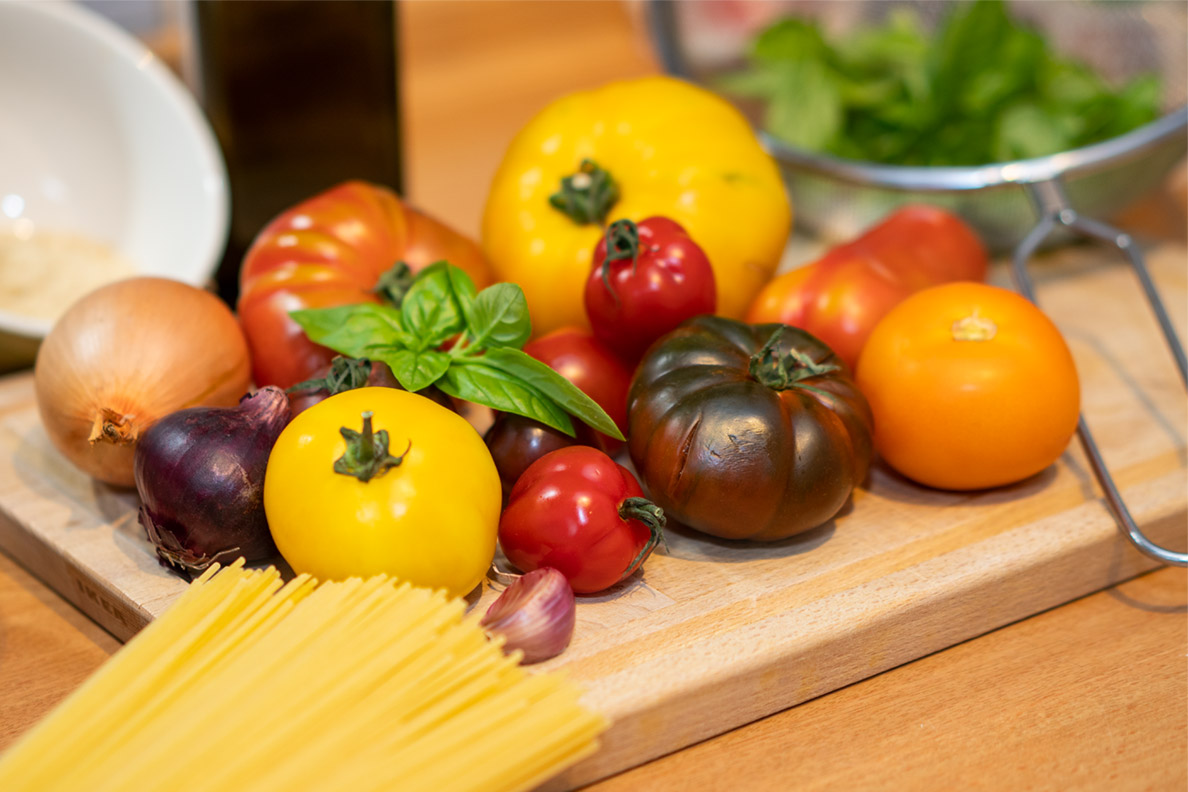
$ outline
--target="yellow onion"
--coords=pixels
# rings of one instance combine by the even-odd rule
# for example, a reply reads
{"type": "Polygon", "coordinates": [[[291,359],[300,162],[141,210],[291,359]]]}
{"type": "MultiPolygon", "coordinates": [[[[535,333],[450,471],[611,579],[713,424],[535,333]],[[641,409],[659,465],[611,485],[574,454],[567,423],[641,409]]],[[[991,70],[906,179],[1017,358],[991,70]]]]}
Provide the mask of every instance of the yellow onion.
{"type": "Polygon", "coordinates": [[[180,409],[201,406],[229,407],[235,405],[249,388],[250,364],[245,339],[230,309],[215,295],[178,281],[145,276],[112,283],[89,293],[69,308],[42,342],[35,364],[34,380],[37,402],[44,427],[55,447],[80,469],[103,482],[124,486],[134,486],[133,459],[137,439],[158,419],[180,409]]]}

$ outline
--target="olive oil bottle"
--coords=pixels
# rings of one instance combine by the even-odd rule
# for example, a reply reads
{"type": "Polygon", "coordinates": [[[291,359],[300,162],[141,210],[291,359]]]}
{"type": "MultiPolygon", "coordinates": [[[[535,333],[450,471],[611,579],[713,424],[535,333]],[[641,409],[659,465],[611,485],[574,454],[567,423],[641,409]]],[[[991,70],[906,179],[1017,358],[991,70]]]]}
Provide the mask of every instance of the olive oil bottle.
{"type": "Polygon", "coordinates": [[[219,294],[232,305],[237,297],[239,264],[256,233],[279,212],[346,179],[359,178],[402,189],[398,44],[398,10],[395,0],[194,0],[190,20],[193,51],[189,77],[221,145],[229,174],[232,212],[229,240],[217,277],[219,294]]]}

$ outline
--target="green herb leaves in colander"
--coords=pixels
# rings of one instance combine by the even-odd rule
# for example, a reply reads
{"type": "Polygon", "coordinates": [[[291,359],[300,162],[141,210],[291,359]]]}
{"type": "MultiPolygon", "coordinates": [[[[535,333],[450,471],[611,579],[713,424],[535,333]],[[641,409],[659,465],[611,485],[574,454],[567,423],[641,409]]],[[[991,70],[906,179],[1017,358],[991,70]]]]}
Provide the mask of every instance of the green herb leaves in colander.
{"type": "Polygon", "coordinates": [[[1161,84],[1155,75],[1142,75],[1120,88],[1112,87],[1085,65],[1055,53],[1041,34],[1011,18],[1002,0],[956,3],[932,35],[908,6],[892,9],[884,23],[829,41],[814,22],[788,17],[765,29],[752,44],[747,68],[722,77],[717,87],[735,95],[765,102],[764,125],[769,133],[793,146],[849,159],[906,165],[973,165],[1043,156],[1114,137],[1158,118],[1161,84]]]}

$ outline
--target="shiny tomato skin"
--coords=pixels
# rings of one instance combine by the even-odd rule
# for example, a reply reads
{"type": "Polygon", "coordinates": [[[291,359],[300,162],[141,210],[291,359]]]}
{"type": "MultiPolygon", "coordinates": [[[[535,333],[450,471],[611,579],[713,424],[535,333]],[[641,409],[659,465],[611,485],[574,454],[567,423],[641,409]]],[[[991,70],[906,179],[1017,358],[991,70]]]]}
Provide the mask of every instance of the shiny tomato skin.
{"type": "MultiPolygon", "coordinates": [[[[578,444],[597,445],[593,442],[580,443],[576,437],[571,437],[539,421],[512,413],[503,412],[498,414],[484,435],[484,440],[496,465],[505,497],[509,494],[515,483],[531,464],[551,451],[578,444]]],[[[589,430],[589,435],[605,436],[589,430]]]]}
{"type": "MultiPolygon", "coordinates": [[[[625,435],[627,424],[627,400],[632,371],[588,330],[572,327],[565,327],[534,339],[523,347],[523,351],[556,370],[598,404],[625,435]]],[[[610,455],[623,447],[623,442],[592,430],[575,420],[578,442],[594,445],[610,455]]]]}
{"type": "Polygon", "coordinates": [[[605,590],[634,573],[655,544],[654,532],[640,520],[621,518],[618,507],[629,498],[643,498],[642,490],[632,474],[600,451],[586,446],[574,446],[553,451],[533,463],[516,482],[500,521],[499,542],[508,560],[525,572],[551,566],[566,576],[575,593],[588,594],[605,590]]]}
{"type": "Polygon", "coordinates": [[[977,490],[1018,482],[1047,468],[1063,453],[1077,427],[1080,402],[1079,382],[1073,357],[1058,329],[1035,305],[1009,290],[978,283],[953,283],[922,290],[896,306],[873,331],[855,377],[874,415],[876,449],[888,464],[905,476],[930,487],[952,490],[977,490]]]}
{"type": "Polygon", "coordinates": [[[984,281],[989,258],[979,238],[961,219],[939,207],[912,205],[897,210],[853,241],[833,248],[813,263],[780,275],[768,283],[753,301],[746,318],[749,323],[779,322],[807,330],[830,346],[852,369],[856,366],[868,336],[880,319],[898,303],[918,290],[949,281],[984,281]]]}
{"type": "Polygon", "coordinates": [[[628,448],[634,467],[655,503],[671,518],[690,528],[725,539],[776,541],[817,527],[835,516],[867,474],[873,451],[870,409],[846,368],[826,345],[803,330],[778,324],[750,325],[714,315],[691,319],[650,347],[639,367],[630,390],[628,448]],[[779,382],[781,369],[794,380],[779,382]]]}
{"type": "Polygon", "coordinates": [[[472,426],[463,417],[420,395],[389,387],[364,387],[336,394],[303,411],[285,428],[270,454],[264,484],[264,504],[269,527],[279,551],[295,572],[309,574],[323,581],[385,574],[416,585],[447,590],[453,596],[464,596],[482,581],[494,556],[502,496],[498,476],[490,455],[472,426]],[[335,466],[348,447],[343,427],[359,432],[370,414],[374,432],[388,432],[390,454],[401,455],[401,463],[365,481],[339,472],[335,466]]]}
{"type": "Polygon", "coordinates": [[[651,343],[695,315],[715,313],[717,299],[713,269],[704,252],[679,224],[667,217],[649,217],[634,225],[634,232],[623,230],[625,234],[637,234],[637,256],[608,260],[608,237],[613,250],[616,224],[599,240],[593,255],[592,268],[584,290],[584,306],[595,336],[626,361],[637,362],[651,343]]]}
{"type": "Polygon", "coordinates": [[[415,272],[442,258],[465,270],[480,289],[491,282],[490,270],[476,244],[432,218],[412,208],[386,187],[353,180],[332,188],[282,212],[260,231],[246,255],[240,270],[240,297],[236,309],[251,352],[254,380],[257,386],[274,385],[285,388],[310,378],[331,361],[335,352],[311,342],[289,314],[293,310],[378,301],[372,290],[381,275],[402,260],[415,272]]]}

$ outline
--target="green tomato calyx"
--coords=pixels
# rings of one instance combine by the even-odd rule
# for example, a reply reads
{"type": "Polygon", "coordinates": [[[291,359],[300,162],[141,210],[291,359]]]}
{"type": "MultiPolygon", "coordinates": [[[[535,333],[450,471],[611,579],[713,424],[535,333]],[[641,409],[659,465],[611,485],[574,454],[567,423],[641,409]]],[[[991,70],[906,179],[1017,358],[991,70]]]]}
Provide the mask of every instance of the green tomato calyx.
{"type": "Polygon", "coordinates": [[[410,266],[404,260],[399,260],[390,268],[380,275],[371,291],[375,294],[385,303],[397,309],[401,308],[404,298],[411,288],[416,278],[410,266]]]}
{"type": "Polygon", "coordinates": [[[638,520],[647,526],[650,532],[650,538],[623,573],[619,580],[624,580],[635,572],[643,563],[658,544],[663,543],[667,547],[663,532],[666,522],[666,515],[662,508],[645,498],[639,497],[628,497],[619,505],[618,514],[623,521],[638,520]]]}
{"type": "Polygon", "coordinates": [[[795,348],[790,348],[782,358],[777,347],[784,328],[780,326],[771,336],[761,349],[751,357],[749,368],[751,376],[757,381],[774,390],[785,390],[795,387],[806,387],[801,382],[840,370],[840,366],[834,363],[818,362],[795,348]]]}
{"type": "Polygon", "coordinates": [[[619,187],[608,171],[602,169],[592,160],[587,158],[582,160],[577,173],[561,178],[561,190],[549,196],[549,204],[579,225],[587,225],[592,224],[603,225],[610,210],[619,199],[620,195],[619,187]]]}
{"type": "Polygon", "coordinates": [[[286,388],[286,393],[294,393],[325,390],[332,395],[362,387],[367,384],[371,372],[372,364],[368,358],[352,358],[339,355],[332,360],[329,371],[325,377],[307,380],[286,388]]]}
{"type": "Polygon", "coordinates": [[[635,223],[628,219],[622,219],[614,222],[610,225],[605,235],[606,245],[606,256],[601,265],[601,278],[606,289],[618,304],[619,298],[610,280],[612,262],[631,259],[633,275],[637,267],[639,252],[639,236],[638,229],[635,223]]]}
{"type": "Polygon", "coordinates": [[[364,482],[383,475],[391,468],[400,466],[411,448],[411,439],[401,456],[390,456],[389,451],[389,436],[386,430],[372,432],[372,411],[366,411],[361,414],[363,427],[361,432],[343,426],[340,431],[346,442],[346,448],[343,455],[335,460],[333,468],[336,473],[352,476],[364,482]]]}

